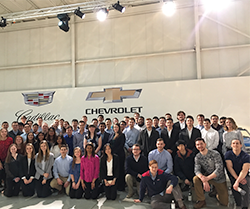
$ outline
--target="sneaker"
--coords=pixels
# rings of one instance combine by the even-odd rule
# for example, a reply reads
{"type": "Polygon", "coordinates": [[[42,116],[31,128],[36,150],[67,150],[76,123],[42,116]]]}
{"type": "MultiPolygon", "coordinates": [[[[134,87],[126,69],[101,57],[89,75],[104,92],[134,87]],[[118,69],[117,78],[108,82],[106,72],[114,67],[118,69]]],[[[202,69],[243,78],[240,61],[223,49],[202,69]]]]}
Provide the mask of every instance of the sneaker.
{"type": "Polygon", "coordinates": [[[206,201],[204,200],[202,201],[197,201],[195,205],[194,204],[194,209],[199,209],[206,206],[206,201]]]}

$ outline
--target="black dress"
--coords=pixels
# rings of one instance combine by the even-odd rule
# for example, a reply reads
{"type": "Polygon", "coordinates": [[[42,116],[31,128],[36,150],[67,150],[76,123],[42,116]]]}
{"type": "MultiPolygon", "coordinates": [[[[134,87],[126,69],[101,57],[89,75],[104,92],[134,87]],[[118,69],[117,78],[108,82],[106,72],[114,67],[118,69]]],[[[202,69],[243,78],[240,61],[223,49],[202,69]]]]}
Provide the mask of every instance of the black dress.
{"type": "Polygon", "coordinates": [[[124,166],[125,162],[125,155],[124,148],[125,140],[125,136],[122,132],[116,139],[113,138],[110,142],[113,153],[116,154],[119,158],[119,178],[117,179],[118,187],[118,191],[124,191],[125,189],[125,170],[124,166]]]}

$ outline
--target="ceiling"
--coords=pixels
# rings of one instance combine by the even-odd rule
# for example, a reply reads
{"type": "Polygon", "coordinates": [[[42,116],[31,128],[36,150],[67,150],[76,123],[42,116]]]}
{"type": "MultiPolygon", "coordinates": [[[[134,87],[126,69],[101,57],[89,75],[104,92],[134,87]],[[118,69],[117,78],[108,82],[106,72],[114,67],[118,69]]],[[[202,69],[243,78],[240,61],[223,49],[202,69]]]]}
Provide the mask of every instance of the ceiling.
{"type": "MultiPolygon", "coordinates": [[[[0,0],[0,15],[7,19],[7,21],[21,21],[30,19],[34,19],[44,17],[48,17],[55,16],[60,13],[70,13],[74,11],[79,6],[84,13],[93,12],[98,9],[105,7],[112,9],[112,5],[118,1],[116,0],[0,0]]],[[[161,3],[163,0],[120,0],[120,5],[127,7],[131,7],[149,4],[154,4],[161,3]]]]}

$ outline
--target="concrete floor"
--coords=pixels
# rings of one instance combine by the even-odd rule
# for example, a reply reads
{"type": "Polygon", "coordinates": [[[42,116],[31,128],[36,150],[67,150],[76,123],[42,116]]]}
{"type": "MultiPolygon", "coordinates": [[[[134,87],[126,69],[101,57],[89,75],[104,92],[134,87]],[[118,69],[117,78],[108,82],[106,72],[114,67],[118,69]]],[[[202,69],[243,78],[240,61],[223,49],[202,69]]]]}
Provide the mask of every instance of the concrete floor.
{"type": "MultiPolygon", "coordinates": [[[[104,196],[100,196],[99,200],[88,200],[82,199],[78,200],[74,199],[71,199],[65,195],[62,194],[58,195],[53,194],[53,195],[45,199],[40,199],[35,196],[27,198],[21,196],[16,197],[8,198],[1,194],[0,199],[0,208],[3,209],[44,209],[42,208],[51,209],[60,209],[58,208],[67,209],[149,209],[151,208],[149,203],[151,199],[147,198],[144,199],[143,203],[135,204],[132,199],[126,199],[126,192],[118,192],[118,198],[114,201],[109,201],[105,200],[104,196]]],[[[222,206],[217,202],[215,198],[209,198],[206,193],[206,198],[207,206],[203,209],[214,208],[221,209],[228,208],[222,206]]],[[[185,199],[185,203],[188,209],[193,208],[193,203],[187,201],[187,192],[183,193],[185,199]]],[[[232,205],[230,208],[233,208],[232,205]]]]}

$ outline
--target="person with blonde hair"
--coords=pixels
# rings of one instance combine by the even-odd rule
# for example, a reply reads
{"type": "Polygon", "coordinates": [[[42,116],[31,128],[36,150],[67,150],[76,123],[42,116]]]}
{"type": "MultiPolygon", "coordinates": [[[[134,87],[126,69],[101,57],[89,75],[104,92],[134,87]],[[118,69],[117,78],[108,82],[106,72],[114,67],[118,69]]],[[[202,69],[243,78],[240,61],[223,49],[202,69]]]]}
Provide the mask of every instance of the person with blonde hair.
{"type": "Polygon", "coordinates": [[[52,169],[51,171],[54,161],[54,157],[52,153],[50,153],[49,147],[47,141],[44,140],[40,142],[40,147],[38,152],[35,157],[35,164],[36,172],[35,177],[36,181],[36,185],[35,185],[37,193],[37,197],[42,198],[47,197],[51,195],[50,182],[52,178],[52,169]]]}

